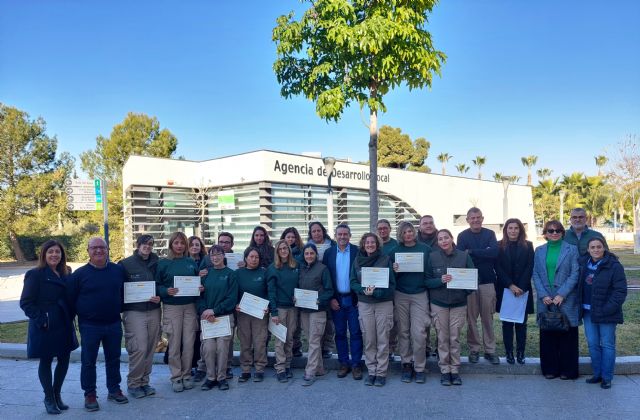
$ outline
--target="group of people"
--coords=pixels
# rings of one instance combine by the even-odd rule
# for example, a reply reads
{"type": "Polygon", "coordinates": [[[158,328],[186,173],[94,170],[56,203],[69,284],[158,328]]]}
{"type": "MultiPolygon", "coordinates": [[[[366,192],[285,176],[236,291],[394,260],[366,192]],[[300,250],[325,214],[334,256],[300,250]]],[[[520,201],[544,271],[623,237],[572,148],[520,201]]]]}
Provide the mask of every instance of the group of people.
{"type": "Polygon", "coordinates": [[[347,223],[336,226],[334,241],[320,222],[311,222],[306,242],[295,227],[287,228],[273,245],[265,228],[257,225],[241,260],[229,268],[226,257],[233,252],[233,234],[223,231],[208,251],[200,238],[175,231],[169,238],[166,259],[153,254],[153,236],[139,235],[134,253],[117,264],[108,261],[107,244],[99,237],[88,241],[89,263],[70,273],[63,245],[53,239],[42,244],[37,267],[27,272],[20,304],[29,318],[28,356],[40,359],[39,376],[45,395],[45,409],[53,415],[67,409],[60,394],[72,350],[78,347],[73,320],[77,317],[81,339],[81,381],[87,411],[99,410],[96,391],[96,360],[100,343],[104,349],[108,399],[120,404],[129,402],[120,387],[120,349],[123,332],[129,359],[128,396],[138,398],[156,394],[149,382],[154,353],[162,330],[168,341],[167,360],[175,393],[191,389],[199,382],[201,390],[229,389],[234,334],[240,342],[240,374],[237,382],[264,381],[270,322],[286,327],[285,341],[275,338],[275,369],[278,382],[287,382],[293,375],[290,362],[301,350],[301,330],[309,343],[302,385],[307,386],[326,373],[323,363],[334,337],[340,365],[337,375],[340,379],[349,375],[369,386],[385,386],[391,354],[400,355],[403,382],[426,382],[426,359],[431,355],[430,332],[434,326],[441,385],[462,385],[460,334],[466,323],[469,363],[478,363],[481,353],[492,364],[499,364],[492,315],[500,310],[503,293],[527,300],[524,319],[501,323],[507,363],[525,364],[527,315],[534,312],[534,287],[540,335],[541,371],[546,378],[574,379],[578,377],[578,325],[583,320],[594,372],[587,382],[610,388],[615,360],[615,326],[623,321],[622,306],[628,292],[623,268],[601,235],[587,227],[584,209],[572,210],[569,231],[558,221],[548,221],[543,228],[546,243],[534,250],[519,219],[507,219],[500,243],[493,231],[483,227],[482,211],[474,206],[467,213],[468,228],[455,237],[448,229],[437,229],[432,216],[422,216],[417,230],[411,222],[400,222],[394,240],[390,221],[378,220],[376,232],[365,233],[356,245],[351,243],[351,231],[347,223]],[[123,303],[125,282],[155,282],[155,295],[145,302],[123,303]],[[454,279],[449,269],[477,269],[477,288],[466,289],[447,287],[454,279]],[[231,334],[201,340],[200,327],[228,317],[231,334]],[[269,301],[261,317],[244,312],[240,305],[244,293],[269,301]],[[197,295],[182,295],[174,280],[179,276],[200,277],[197,295]],[[318,294],[315,306],[297,307],[295,288],[318,294]],[[366,278],[373,272],[382,272],[384,286],[372,286],[366,278]],[[404,269],[408,257],[418,262],[418,268],[404,269]],[[53,376],[51,371],[53,358],[58,360],[53,376]],[[368,375],[363,376],[362,356],[368,375]]]}

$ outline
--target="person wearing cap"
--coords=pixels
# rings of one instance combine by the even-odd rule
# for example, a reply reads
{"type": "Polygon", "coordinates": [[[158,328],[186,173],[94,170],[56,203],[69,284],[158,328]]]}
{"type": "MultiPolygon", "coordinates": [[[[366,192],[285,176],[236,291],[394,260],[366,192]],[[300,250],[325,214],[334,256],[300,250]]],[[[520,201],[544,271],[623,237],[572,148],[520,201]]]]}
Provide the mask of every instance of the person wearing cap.
{"type": "MultiPolygon", "coordinates": [[[[123,307],[122,319],[124,328],[125,345],[129,358],[129,372],[127,377],[128,393],[134,398],[140,398],[155,394],[155,389],[149,385],[149,380],[152,369],[154,352],[160,335],[160,321],[161,317],[159,296],[153,296],[147,302],[125,303],[123,307]]],[[[138,237],[136,242],[137,248],[131,256],[121,260],[118,264],[122,266],[126,273],[126,282],[154,282],[155,274],[158,261],[158,257],[153,251],[154,238],[150,235],[145,234],[138,237]]]]}

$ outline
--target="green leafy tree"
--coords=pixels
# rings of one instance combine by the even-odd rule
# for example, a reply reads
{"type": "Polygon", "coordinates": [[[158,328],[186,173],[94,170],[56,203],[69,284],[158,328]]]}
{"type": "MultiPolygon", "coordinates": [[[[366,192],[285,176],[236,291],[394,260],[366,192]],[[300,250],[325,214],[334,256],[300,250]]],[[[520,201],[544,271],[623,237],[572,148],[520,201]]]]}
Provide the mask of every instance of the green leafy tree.
{"type": "Polygon", "coordinates": [[[550,177],[553,171],[551,169],[547,168],[541,168],[536,171],[537,176],[542,180],[544,180],[550,177]]]}
{"type": "Polygon", "coordinates": [[[274,70],[281,87],[281,95],[287,98],[296,95],[303,95],[316,103],[316,112],[320,118],[330,121],[338,121],[346,107],[355,102],[362,108],[367,107],[369,111],[370,214],[370,222],[372,226],[378,218],[377,162],[378,130],[377,123],[378,113],[387,111],[383,99],[389,91],[402,85],[414,90],[430,86],[434,74],[439,74],[446,57],[444,53],[435,49],[430,34],[426,31],[427,16],[436,4],[436,0],[388,1],[342,0],[306,0],[310,5],[299,20],[295,20],[293,12],[279,17],[272,35],[276,46],[277,58],[274,64],[274,70]]]}
{"type": "Polygon", "coordinates": [[[598,170],[598,176],[602,176],[602,169],[607,163],[609,159],[604,155],[599,155],[594,157],[596,166],[597,166],[598,170]]]}
{"type": "Polygon", "coordinates": [[[530,155],[525,157],[521,157],[521,161],[523,165],[527,167],[528,171],[527,180],[527,185],[532,185],[532,167],[537,163],[538,157],[534,155],[530,155]]]}
{"type": "Polygon", "coordinates": [[[549,220],[558,219],[560,203],[559,194],[561,187],[558,182],[558,179],[546,179],[539,181],[538,185],[533,188],[533,198],[535,218],[542,224],[546,223],[549,220]]]}
{"type": "Polygon", "coordinates": [[[459,174],[464,174],[468,172],[470,168],[469,166],[463,163],[462,163],[455,166],[459,174]]]}
{"type": "Polygon", "coordinates": [[[494,181],[498,182],[502,182],[503,174],[499,172],[497,172],[493,174],[493,177],[494,181]]]}
{"type": "Polygon", "coordinates": [[[477,167],[478,169],[478,179],[481,180],[482,178],[482,174],[481,169],[486,163],[486,157],[482,156],[477,156],[476,159],[472,160],[473,165],[477,167]]]}
{"type": "Polygon", "coordinates": [[[36,226],[42,229],[38,234],[43,234],[55,227],[51,214],[58,215],[64,208],[64,198],[60,194],[66,176],[73,166],[73,159],[66,153],[56,159],[57,145],[57,138],[47,136],[45,122],[42,118],[32,119],[23,111],[0,103],[0,236],[8,237],[16,260],[24,262],[25,256],[18,240],[18,234],[31,230],[36,226]]]}
{"type": "Polygon", "coordinates": [[[446,175],[446,166],[447,162],[454,157],[448,153],[442,153],[437,156],[438,161],[441,162],[442,166],[442,175],[446,175]]]}
{"type": "Polygon", "coordinates": [[[409,135],[402,133],[401,129],[384,125],[380,129],[378,140],[378,162],[379,166],[403,169],[407,169],[419,171],[424,166],[424,162],[428,155],[430,144],[423,137],[412,141],[409,135]]]}
{"type": "MultiPolygon", "coordinates": [[[[173,156],[176,149],[178,140],[167,128],[161,129],[157,118],[148,116],[144,114],[128,113],[122,122],[114,126],[110,136],[106,138],[100,135],[96,139],[96,146],[94,150],[86,151],[81,154],[81,168],[92,178],[99,178],[107,180],[111,259],[122,258],[123,249],[122,178],[122,168],[130,155],[138,155],[168,158],[173,156]]],[[[102,216],[97,212],[93,212],[87,217],[91,223],[101,225],[102,216]]]]}

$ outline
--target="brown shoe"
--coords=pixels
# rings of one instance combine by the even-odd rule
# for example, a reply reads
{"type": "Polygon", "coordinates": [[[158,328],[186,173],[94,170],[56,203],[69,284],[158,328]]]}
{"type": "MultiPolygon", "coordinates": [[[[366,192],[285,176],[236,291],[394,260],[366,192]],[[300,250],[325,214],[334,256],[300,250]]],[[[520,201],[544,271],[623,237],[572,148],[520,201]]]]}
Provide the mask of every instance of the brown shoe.
{"type": "Polygon", "coordinates": [[[351,371],[351,367],[346,365],[342,365],[339,370],[337,374],[338,379],[339,378],[343,378],[347,376],[351,371]]]}
{"type": "Polygon", "coordinates": [[[360,380],[363,378],[362,369],[360,366],[356,366],[352,368],[352,373],[354,380],[360,380]]]}

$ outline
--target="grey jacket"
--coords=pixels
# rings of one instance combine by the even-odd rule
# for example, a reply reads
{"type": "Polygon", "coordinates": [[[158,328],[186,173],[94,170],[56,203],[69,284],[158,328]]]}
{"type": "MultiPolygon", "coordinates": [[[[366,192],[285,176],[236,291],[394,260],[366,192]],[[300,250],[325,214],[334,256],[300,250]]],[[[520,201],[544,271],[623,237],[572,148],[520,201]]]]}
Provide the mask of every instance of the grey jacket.
{"type": "Polygon", "coordinates": [[[561,311],[566,315],[572,327],[579,326],[580,299],[578,295],[578,281],[579,275],[578,250],[576,246],[562,242],[560,253],[558,257],[553,286],[549,287],[546,264],[547,248],[547,244],[540,246],[535,250],[534,261],[533,279],[537,296],[536,313],[541,313],[550,310],[543,302],[543,299],[546,295],[552,298],[558,295],[563,296],[564,300],[560,307],[561,311]]]}

